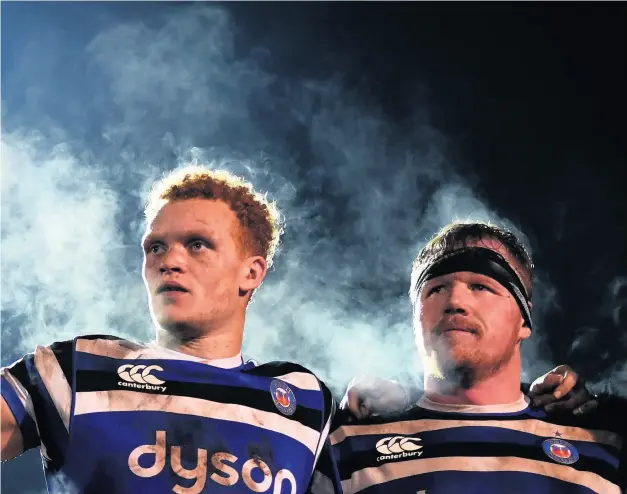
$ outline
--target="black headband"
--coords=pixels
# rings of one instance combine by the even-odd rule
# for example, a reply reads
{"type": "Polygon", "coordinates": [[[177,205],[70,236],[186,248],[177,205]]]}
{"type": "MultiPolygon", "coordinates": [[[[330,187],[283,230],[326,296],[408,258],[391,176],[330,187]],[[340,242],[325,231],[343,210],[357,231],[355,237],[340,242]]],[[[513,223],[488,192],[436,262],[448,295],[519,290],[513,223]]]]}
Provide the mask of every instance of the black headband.
{"type": "Polygon", "coordinates": [[[419,292],[423,285],[430,279],[452,273],[467,271],[485,275],[495,280],[508,290],[516,300],[527,325],[531,328],[531,314],[529,306],[529,298],[522,282],[517,274],[501,254],[490,249],[477,247],[457,249],[441,257],[431,264],[422,272],[415,285],[416,292],[419,292]]]}

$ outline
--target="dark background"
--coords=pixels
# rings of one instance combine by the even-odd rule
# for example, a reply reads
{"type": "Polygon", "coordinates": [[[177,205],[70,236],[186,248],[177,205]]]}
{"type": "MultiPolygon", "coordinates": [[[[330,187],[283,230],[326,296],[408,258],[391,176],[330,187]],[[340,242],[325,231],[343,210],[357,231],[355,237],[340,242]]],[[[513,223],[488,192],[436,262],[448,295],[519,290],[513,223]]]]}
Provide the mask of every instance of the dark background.
{"type": "MultiPolygon", "coordinates": [[[[541,315],[542,362],[571,364],[595,386],[626,394],[627,318],[625,152],[625,8],[623,3],[451,3],[230,3],[222,5],[233,23],[233,43],[225,64],[252,58],[261,72],[273,75],[258,98],[253,87],[244,101],[246,114],[245,135],[238,116],[223,118],[210,134],[196,131],[199,114],[189,109],[190,120],[176,113],[152,113],[151,105],[139,120],[128,117],[131,106],[108,104],[112,80],[100,76],[83,54],[96,33],[122,23],[143,23],[149,30],[195,5],[187,3],[2,3],[2,77],[3,135],[38,126],[49,137],[51,127],[62,126],[79,149],[111,149],[112,155],[130,149],[147,160],[162,170],[170,168],[175,158],[160,147],[165,129],[184,147],[191,143],[204,149],[226,141],[232,153],[267,153],[273,169],[295,186],[287,210],[299,212],[298,221],[286,229],[285,251],[293,244],[314,246],[313,238],[327,238],[323,252],[310,247],[317,266],[354,265],[381,260],[399,264],[403,278],[390,279],[368,271],[355,271],[342,282],[347,294],[341,310],[374,312],[406,295],[411,252],[448,219],[443,214],[414,234],[409,226],[427,214],[448,176],[465,186],[480,203],[527,235],[544,284],[539,297],[550,297],[541,315]],[[400,168],[409,167],[410,180],[387,214],[401,222],[395,236],[372,237],[363,200],[372,208],[386,196],[369,195],[362,185],[347,187],[353,178],[361,181],[359,165],[342,161],[342,146],[325,145],[312,137],[316,121],[334,98],[341,98],[346,118],[332,125],[353,125],[362,112],[348,112],[353,107],[376,109],[374,121],[385,121],[383,143],[371,154],[365,141],[360,147],[371,160],[362,173],[389,193],[400,168]],[[101,138],[105,124],[121,120],[146,131],[141,140],[134,129],[117,148],[101,138]],[[295,95],[308,81],[332,81],[338,96],[316,93],[305,103],[295,95]],[[420,163],[398,160],[405,150],[422,153],[437,176],[410,171],[420,163]],[[384,239],[391,238],[408,248],[398,259],[384,239]],[[305,238],[295,230],[312,221],[305,238]],[[380,251],[368,258],[373,242],[380,251]],[[291,108],[309,108],[298,115],[291,108]],[[350,167],[350,177],[338,179],[350,167]]],[[[7,285],[3,282],[2,365],[6,365],[25,352],[19,327],[31,310],[6,301],[7,285]]],[[[4,492],[43,492],[38,456],[32,452],[2,468],[4,492]]],[[[116,218],[132,217],[137,198],[127,197],[122,180],[139,182],[124,160],[111,185],[127,203],[116,218]]],[[[3,251],[11,234],[9,189],[3,187],[3,251]]],[[[297,330],[292,339],[283,334],[281,345],[294,349],[302,342],[297,330]]],[[[123,237],[137,241],[135,232],[120,222],[123,237]]],[[[3,277],[14,267],[3,252],[3,277]]],[[[279,277],[286,273],[279,256],[276,270],[279,277]]],[[[108,153],[94,150],[106,167],[108,153]]],[[[10,161],[2,174],[18,173],[10,161]]],[[[346,143],[347,153],[354,149],[355,140],[346,143]]]]}

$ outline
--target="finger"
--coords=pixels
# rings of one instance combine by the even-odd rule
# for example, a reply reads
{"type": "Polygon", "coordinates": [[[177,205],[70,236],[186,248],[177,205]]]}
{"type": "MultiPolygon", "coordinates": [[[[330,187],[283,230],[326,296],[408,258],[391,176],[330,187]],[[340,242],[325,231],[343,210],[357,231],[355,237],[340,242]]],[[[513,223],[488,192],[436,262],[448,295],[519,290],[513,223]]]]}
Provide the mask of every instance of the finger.
{"type": "Polygon", "coordinates": [[[351,392],[351,390],[354,390],[356,385],[359,381],[359,377],[354,377],[349,383],[346,389],[346,391],[340,403],[339,407],[341,410],[345,410],[350,408],[349,405],[349,396],[351,392]]]}
{"type": "Polygon", "coordinates": [[[360,415],[359,419],[364,419],[372,415],[372,407],[370,401],[366,399],[362,401],[361,402],[359,406],[360,415]]]}
{"type": "Polygon", "coordinates": [[[546,405],[544,408],[547,413],[552,413],[568,411],[570,412],[577,408],[580,404],[575,397],[571,397],[546,405]]]}
{"type": "Polygon", "coordinates": [[[346,399],[348,407],[350,411],[355,417],[360,419],[364,418],[362,408],[363,401],[361,397],[359,392],[354,389],[352,389],[347,392],[346,399]]]}
{"type": "Polygon", "coordinates": [[[555,397],[551,394],[543,394],[532,398],[532,402],[535,407],[543,407],[549,404],[553,403],[557,401],[555,397]]]}
{"type": "Polygon", "coordinates": [[[552,392],[563,380],[563,375],[558,373],[551,372],[547,374],[543,377],[533,383],[530,389],[530,395],[535,395],[533,396],[541,395],[552,392]]]}
{"type": "Polygon", "coordinates": [[[585,415],[592,412],[597,409],[598,405],[598,401],[596,400],[591,400],[576,408],[573,412],[574,415],[585,415]]]}
{"type": "Polygon", "coordinates": [[[587,389],[583,388],[576,388],[565,396],[566,399],[571,400],[574,404],[574,408],[578,407],[593,399],[593,396],[589,393],[587,389]]]}
{"type": "Polygon", "coordinates": [[[379,379],[366,376],[355,377],[349,384],[347,391],[342,401],[343,409],[348,408],[355,417],[360,418],[361,413],[360,410],[365,400],[370,398],[376,401],[381,393],[379,383],[379,379]]]}
{"type": "Polygon", "coordinates": [[[558,399],[564,396],[572,390],[575,386],[579,380],[579,376],[576,372],[569,368],[568,368],[563,376],[561,382],[553,392],[553,395],[558,399]]]}

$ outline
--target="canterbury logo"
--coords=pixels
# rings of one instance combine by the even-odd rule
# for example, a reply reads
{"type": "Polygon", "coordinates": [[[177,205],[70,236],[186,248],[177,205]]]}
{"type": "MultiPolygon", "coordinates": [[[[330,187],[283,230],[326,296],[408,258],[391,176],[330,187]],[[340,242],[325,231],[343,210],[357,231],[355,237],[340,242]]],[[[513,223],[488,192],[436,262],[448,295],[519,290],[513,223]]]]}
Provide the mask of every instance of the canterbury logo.
{"type": "Polygon", "coordinates": [[[126,387],[130,387],[139,389],[165,391],[166,387],[160,386],[166,382],[150,374],[154,371],[163,371],[164,369],[157,365],[140,365],[126,364],[119,367],[117,371],[118,375],[125,382],[119,381],[118,385],[126,387]]]}
{"type": "Polygon", "coordinates": [[[122,379],[128,382],[136,382],[142,384],[146,384],[159,385],[164,384],[165,381],[161,380],[150,374],[153,371],[164,371],[162,367],[155,365],[149,365],[151,366],[126,364],[119,367],[117,372],[122,379]]]}
{"type": "Polygon", "coordinates": [[[377,458],[378,461],[392,459],[412,457],[422,455],[422,446],[416,443],[422,440],[420,438],[397,436],[387,437],[380,440],[376,443],[376,450],[384,455],[377,458]]]}

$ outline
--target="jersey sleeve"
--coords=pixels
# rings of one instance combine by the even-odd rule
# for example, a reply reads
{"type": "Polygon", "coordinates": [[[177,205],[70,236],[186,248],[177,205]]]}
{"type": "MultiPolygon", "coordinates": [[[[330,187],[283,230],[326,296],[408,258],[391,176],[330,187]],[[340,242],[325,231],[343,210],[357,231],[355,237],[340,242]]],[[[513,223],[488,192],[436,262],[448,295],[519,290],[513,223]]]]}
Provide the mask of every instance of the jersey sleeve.
{"type": "Polygon", "coordinates": [[[307,494],[342,494],[342,488],[336,462],[334,456],[333,450],[328,437],[325,442],[313,473],[311,481],[306,491],[307,494]]]}
{"type": "Polygon", "coordinates": [[[320,388],[322,393],[324,404],[322,417],[320,439],[316,450],[316,454],[314,462],[314,469],[324,449],[326,443],[329,436],[336,412],[336,402],[331,392],[323,382],[319,380],[320,388]]]}
{"type": "Polygon", "coordinates": [[[332,442],[332,438],[333,432],[348,418],[348,413],[341,410],[334,414],[330,427],[330,433],[326,438],[316,464],[310,484],[305,492],[308,494],[341,494],[343,493],[336,454],[332,442]]]}
{"type": "Polygon", "coordinates": [[[20,428],[25,450],[41,447],[43,457],[49,462],[62,461],[64,451],[68,441],[72,394],[73,371],[72,367],[73,355],[73,341],[65,341],[46,346],[40,346],[11,365],[1,369],[1,394],[11,410],[20,428]]]}

